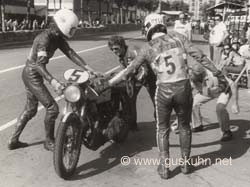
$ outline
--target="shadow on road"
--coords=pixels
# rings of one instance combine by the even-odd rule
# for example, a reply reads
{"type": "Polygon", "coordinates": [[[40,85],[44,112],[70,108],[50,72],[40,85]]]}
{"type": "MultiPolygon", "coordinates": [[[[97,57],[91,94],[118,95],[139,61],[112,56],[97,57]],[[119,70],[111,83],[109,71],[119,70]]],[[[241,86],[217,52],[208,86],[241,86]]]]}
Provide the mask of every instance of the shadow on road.
{"type": "Polygon", "coordinates": [[[44,143],[44,141],[39,141],[37,142],[31,143],[27,146],[29,147],[39,145],[44,143]]]}
{"type": "MultiPolygon", "coordinates": [[[[220,161],[224,159],[224,158],[229,159],[231,158],[233,160],[238,158],[242,156],[249,150],[250,146],[250,121],[246,120],[231,120],[231,124],[233,124],[231,128],[233,132],[233,140],[232,140],[228,142],[222,142],[219,140],[212,142],[205,143],[199,144],[194,144],[194,141],[192,147],[194,148],[205,147],[209,146],[220,145],[220,149],[212,152],[207,153],[200,155],[196,155],[192,156],[192,160],[191,163],[193,164],[192,168],[192,172],[209,167],[215,164],[223,164],[220,161]],[[201,160],[205,162],[201,163],[201,160]]],[[[218,123],[212,123],[214,124],[209,124],[205,130],[209,130],[213,129],[218,128],[218,123]]],[[[174,175],[170,177],[173,177],[181,172],[179,167],[178,167],[173,170],[172,175],[174,175]]]]}
{"type": "Polygon", "coordinates": [[[155,132],[155,122],[146,122],[142,123],[138,123],[140,130],[136,132],[130,132],[127,141],[122,144],[118,144],[114,143],[109,146],[100,152],[100,157],[87,163],[85,163],[81,165],[76,169],[76,174],[69,180],[79,180],[93,176],[106,171],[120,164],[120,161],[121,157],[125,155],[131,157],[139,153],[145,151],[150,150],[153,148],[151,147],[156,147],[155,132]]]}
{"type": "MultiPolygon", "coordinates": [[[[87,163],[82,164],[78,167],[74,176],[69,180],[79,180],[83,179],[99,174],[108,170],[120,164],[120,158],[125,155],[132,157],[137,154],[152,149],[152,147],[156,147],[155,132],[155,122],[148,122],[139,124],[140,130],[139,132],[131,132],[127,140],[124,144],[112,144],[100,152],[100,157],[87,163]]],[[[232,128],[234,139],[228,142],[222,142],[219,140],[198,144],[194,141],[192,147],[195,148],[200,148],[210,146],[215,146],[220,145],[220,149],[218,150],[200,155],[196,155],[192,156],[192,163],[196,164],[192,168],[192,172],[209,167],[214,164],[220,159],[229,158],[236,159],[242,156],[249,150],[250,144],[250,121],[246,120],[231,120],[232,128]],[[197,165],[197,159],[208,159],[209,163],[204,164],[204,163],[197,165]]],[[[218,128],[218,123],[214,123],[206,125],[205,131],[207,131],[218,128]]],[[[181,173],[180,167],[176,167],[171,173],[171,178],[181,173]]],[[[170,145],[170,147],[179,147],[179,145],[170,145]]]]}

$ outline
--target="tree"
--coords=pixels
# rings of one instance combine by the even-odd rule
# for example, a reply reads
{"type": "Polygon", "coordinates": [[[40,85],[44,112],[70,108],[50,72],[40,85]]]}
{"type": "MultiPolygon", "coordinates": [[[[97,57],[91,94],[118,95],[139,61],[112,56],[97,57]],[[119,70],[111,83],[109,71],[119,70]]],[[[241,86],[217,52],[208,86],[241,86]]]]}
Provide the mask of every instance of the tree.
{"type": "Polygon", "coordinates": [[[106,9],[107,7],[106,12],[107,12],[106,19],[106,24],[108,24],[109,18],[110,13],[109,15],[110,1],[112,0],[104,0],[104,1],[106,4],[106,9]]]}
{"type": "Polygon", "coordinates": [[[90,25],[92,25],[92,21],[90,13],[90,9],[89,4],[90,0],[86,0],[87,5],[87,9],[88,21],[90,25]]]}
{"type": "Polygon", "coordinates": [[[171,3],[170,4],[171,10],[181,11],[184,12],[188,12],[189,8],[189,5],[188,4],[183,2],[183,0],[178,0],[180,1],[174,1],[171,3]]]}
{"type": "Polygon", "coordinates": [[[102,8],[101,7],[103,0],[97,0],[98,2],[98,14],[99,20],[101,20],[102,12],[102,8]]]}
{"type": "Polygon", "coordinates": [[[120,24],[123,24],[123,17],[122,8],[124,4],[124,1],[126,0],[114,0],[115,3],[118,7],[120,11],[119,15],[120,19],[120,24]]]}
{"type": "Polygon", "coordinates": [[[49,4],[49,0],[46,0],[46,11],[45,24],[47,27],[48,23],[48,14],[49,4]]]}
{"type": "Polygon", "coordinates": [[[207,3],[206,2],[201,5],[200,8],[201,16],[205,19],[207,19],[208,15],[209,15],[207,11],[207,9],[215,5],[215,3],[210,1],[211,2],[207,3]]]}
{"type": "Polygon", "coordinates": [[[138,0],[138,8],[143,9],[141,10],[146,10],[150,12],[154,11],[158,8],[159,4],[159,0],[138,0]]]}
{"type": "Polygon", "coordinates": [[[1,17],[2,27],[2,31],[5,32],[6,31],[5,26],[5,1],[3,0],[0,1],[1,5],[0,3],[1,7],[1,17]]]}
{"type": "Polygon", "coordinates": [[[131,7],[135,6],[138,2],[138,0],[125,0],[124,3],[124,4],[126,8],[126,24],[128,22],[129,18],[129,7],[131,7]]]}
{"type": "Polygon", "coordinates": [[[54,0],[54,12],[56,12],[56,0],[54,0]]]}
{"type": "Polygon", "coordinates": [[[31,0],[27,0],[27,16],[26,17],[28,25],[27,23],[28,27],[29,30],[30,28],[30,21],[31,23],[30,16],[31,2],[31,0]]]}

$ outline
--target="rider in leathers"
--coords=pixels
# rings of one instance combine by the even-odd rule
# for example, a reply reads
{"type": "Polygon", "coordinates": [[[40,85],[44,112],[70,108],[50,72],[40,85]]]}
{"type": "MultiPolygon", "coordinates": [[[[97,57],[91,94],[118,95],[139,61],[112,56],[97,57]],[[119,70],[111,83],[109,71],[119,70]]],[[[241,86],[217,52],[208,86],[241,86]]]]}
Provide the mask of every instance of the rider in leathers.
{"type": "Polygon", "coordinates": [[[44,78],[51,85],[59,95],[63,87],[61,83],[57,80],[47,71],[46,66],[56,50],[59,48],[66,56],[76,64],[89,72],[94,72],[77,53],[72,49],[69,46],[65,39],[73,36],[78,25],[78,18],[72,11],[64,9],[65,10],[59,10],[54,16],[54,23],[49,29],[42,32],[35,38],[25,66],[22,73],[22,78],[25,86],[27,97],[26,104],[24,110],[19,117],[14,131],[9,141],[8,146],[10,150],[28,146],[28,144],[18,140],[24,128],[29,120],[36,115],[39,101],[45,107],[46,111],[45,120],[44,119],[45,127],[46,139],[44,143],[44,148],[52,151],[54,147],[54,133],[55,121],[59,113],[58,105],[48,90],[44,83],[44,78]]]}
{"type": "MultiPolygon", "coordinates": [[[[138,94],[142,87],[143,85],[147,90],[154,105],[154,99],[156,87],[156,77],[151,68],[148,64],[144,64],[136,73],[135,76],[131,77],[129,82],[127,83],[130,83],[132,88],[131,94],[126,94],[128,99],[127,98],[126,102],[130,101],[129,102],[128,112],[131,119],[130,124],[130,129],[135,131],[138,130],[137,119],[137,109],[136,105],[137,99],[138,94]]],[[[108,45],[111,50],[112,51],[119,57],[119,61],[121,65],[125,68],[130,64],[130,62],[134,60],[137,55],[140,49],[136,46],[127,46],[123,37],[115,35],[110,38],[108,42],[108,45]]]]}
{"type": "MultiPolygon", "coordinates": [[[[147,32],[146,34],[148,42],[141,50],[137,57],[130,64],[127,68],[116,75],[113,79],[109,80],[106,86],[112,86],[124,79],[131,73],[132,73],[144,63],[149,63],[157,77],[157,87],[155,97],[156,112],[157,132],[157,143],[159,150],[159,154],[161,161],[157,170],[162,179],[166,179],[170,177],[169,162],[169,143],[170,121],[170,116],[173,109],[174,109],[177,115],[180,128],[180,141],[181,155],[184,162],[181,166],[181,171],[185,174],[190,173],[190,165],[189,160],[191,148],[191,134],[190,123],[192,107],[192,96],[190,83],[187,71],[186,57],[186,53],[194,58],[205,67],[212,72],[215,76],[219,77],[220,83],[225,83],[225,78],[216,68],[211,61],[184,36],[176,32],[168,33],[162,16],[158,14],[150,14],[145,18],[145,22],[144,24],[147,32]]],[[[220,84],[222,90],[226,84],[220,84]]]]}

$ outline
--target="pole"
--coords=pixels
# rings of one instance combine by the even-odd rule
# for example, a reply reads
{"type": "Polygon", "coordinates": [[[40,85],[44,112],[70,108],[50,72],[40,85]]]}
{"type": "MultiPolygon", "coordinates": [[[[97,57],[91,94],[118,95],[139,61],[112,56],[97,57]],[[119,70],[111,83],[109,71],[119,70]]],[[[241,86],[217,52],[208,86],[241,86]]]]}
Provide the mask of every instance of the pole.
{"type": "MultiPolygon", "coordinates": [[[[27,18],[28,27],[31,27],[30,26],[30,12],[31,4],[31,0],[27,0],[27,13],[26,20],[27,18]]],[[[29,29],[31,28],[27,28],[29,29]]]]}
{"type": "Polygon", "coordinates": [[[0,1],[1,3],[1,14],[2,28],[2,32],[5,32],[6,31],[5,26],[5,1],[3,0],[0,1]]]}
{"type": "Polygon", "coordinates": [[[49,0],[46,0],[46,9],[45,22],[46,27],[48,23],[48,14],[49,4],[49,0]]]}
{"type": "Polygon", "coordinates": [[[54,14],[56,11],[56,0],[54,0],[54,14]]]}
{"type": "Polygon", "coordinates": [[[80,9],[81,13],[80,11],[81,19],[82,21],[83,19],[83,0],[81,0],[80,9]]]}

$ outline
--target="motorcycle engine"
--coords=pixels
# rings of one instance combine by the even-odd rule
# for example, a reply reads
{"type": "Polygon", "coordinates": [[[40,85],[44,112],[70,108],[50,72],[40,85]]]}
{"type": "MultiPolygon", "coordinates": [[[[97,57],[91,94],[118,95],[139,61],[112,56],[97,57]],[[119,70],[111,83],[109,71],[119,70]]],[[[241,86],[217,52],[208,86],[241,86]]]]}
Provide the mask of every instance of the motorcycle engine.
{"type": "Polygon", "coordinates": [[[128,126],[126,122],[121,118],[120,119],[119,115],[115,115],[109,123],[107,128],[105,129],[104,134],[108,139],[113,140],[118,142],[122,142],[126,137],[128,132],[128,126]]]}

